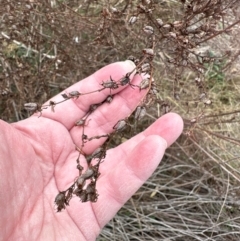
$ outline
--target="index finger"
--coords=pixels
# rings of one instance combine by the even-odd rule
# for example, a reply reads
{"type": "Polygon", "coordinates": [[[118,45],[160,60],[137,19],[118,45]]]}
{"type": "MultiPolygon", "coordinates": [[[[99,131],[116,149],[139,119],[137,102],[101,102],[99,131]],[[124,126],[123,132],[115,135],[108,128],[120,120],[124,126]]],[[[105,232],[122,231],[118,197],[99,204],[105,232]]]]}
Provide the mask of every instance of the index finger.
{"type": "MultiPolygon", "coordinates": [[[[97,91],[103,88],[101,84],[105,81],[109,81],[111,77],[114,80],[118,80],[124,77],[128,73],[132,71],[135,67],[135,64],[131,61],[128,60],[123,62],[117,62],[106,66],[96,72],[90,76],[69,87],[63,92],[48,100],[56,103],[64,100],[62,94],[66,93],[70,93],[72,91],[77,91],[85,95],[80,95],[79,98],[73,98],[59,104],[54,107],[54,112],[49,108],[42,110],[42,116],[56,121],[62,124],[69,130],[73,127],[76,120],[81,118],[86,115],[91,105],[100,103],[105,100],[110,93],[109,87],[100,91],[97,91]],[[95,90],[96,92],[89,94],[84,94],[95,90]]],[[[128,85],[120,86],[116,89],[111,89],[111,94],[114,94],[120,91],[128,85]]],[[[133,77],[133,75],[130,75],[130,81],[133,77]]],[[[49,102],[45,103],[48,104],[49,102]]]]}

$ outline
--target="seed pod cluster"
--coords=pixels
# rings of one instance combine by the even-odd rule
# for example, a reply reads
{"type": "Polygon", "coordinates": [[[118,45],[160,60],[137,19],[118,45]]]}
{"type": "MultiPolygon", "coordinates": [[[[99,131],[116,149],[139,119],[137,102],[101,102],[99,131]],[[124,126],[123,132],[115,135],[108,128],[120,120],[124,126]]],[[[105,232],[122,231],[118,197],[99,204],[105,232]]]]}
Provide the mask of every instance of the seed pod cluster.
{"type": "Polygon", "coordinates": [[[138,106],[135,112],[135,116],[133,117],[137,120],[140,120],[141,119],[145,116],[146,112],[146,108],[143,106],[138,106]]]}
{"type": "Polygon", "coordinates": [[[131,18],[130,16],[129,23],[129,24],[133,24],[137,21],[137,17],[136,16],[132,16],[131,18]]]}
{"type": "MultiPolygon", "coordinates": [[[[153,48],[145,48],[142,52],[142,57],[138,58],[130,57],[135,64],[137,66],[117,80],[115,80],[110,76],[108,80],[101,81],[101,88],[90,91],[86,93],[80,93],[79,91],[75,90],[68,92],[62,94],[63,100],[57,101],[51,101],[47,104],[40,107],[34,103],[29,103],[25,104],[25,109],[34,111],[41,110],[50,107],[54,113],[55,112],[54,108],[55,106],[71,99],[74,101],[82,96],[98,92],[109,89],[110,94],[104,101],[90,105],[86,115],[78,120],[75,121],[75,127],[81,130],[82,128],[81,138],[82,144],[81,148],[76,148],[79,152],[79,157],[77,159],[77,168],[79,172],[78,177],[76,177],[72,185],[65,190],[58,193],[55,199],[55,203],[58,213],[64,209],[69,205],[70,201],[73,197],[78,197],[81,202],[97,202],[98,194],[96,187],[97,181],[100,175],[99,170],[100,162],[101,164],[106,156],[106,151],[107,143],[117,135],[122,135],[123,132],[128,126],[133,127],[129,123],[128,118],[118,120],[116,124],[113,127],[113,132],[109,134],[98,135],[89,137],[85,130],[89,123],[91,114],[96,111],[98,107],[107,102],[109,105],[114,100],[111,91],[122,86],[127,87],[127,84],[134,89],[137,87],[141,90],[148,89],[149,94],[152,89],[151,85],[152,78],[146,76],[139,85],[132,85],[130,76],[136,74],[146,75],[147,73],[149,76],[152,68],[151,63],[154,56],[154,52],[153,48]],[[107,141],[90,155],[85,155],[83,151],[85,143],[89,142],[95,139],[99,139],[105,137],[107,141]],[[84,155],[86,162],[88,166],[86,170],[80,165],[79,159],[80,155],[84,155]]],[[[146,108],[142,105],[136,108],[134,119],[136,123],[146,114],[146,108]]],[[[146,25],[144,30],[148,36],[154,35],[153,27],[146,25]]]]}
{"type": "Polygon", "coordinates": [[[154,32],[154,28],[151,26],[145,26],[143,29],[144,32],[148,35],[152,35],[154,32]]]}
{"type": "Polygon", "coordinates": [[[83,173],[82,174],[83,167],[78,163],[77,167],[80,171],[79,176],[76,180],[72,186],[65,191],[60,191],[57,195],[55,199],[55,204],[57,207],[57,212],[59,212],[66,208],[70,201],[73,196],[73,195],[78,197],[79,198],[81,202],[85,202],[89,201],[92,202],[96,202],[98,197],[98,193],[96,187],[96,182],[98,178],[100,175],[99,171],[99,167],[101,160],[100,160],[96,163],[98,164],[92,165],[90,164],[87,170],[83,173]]]}

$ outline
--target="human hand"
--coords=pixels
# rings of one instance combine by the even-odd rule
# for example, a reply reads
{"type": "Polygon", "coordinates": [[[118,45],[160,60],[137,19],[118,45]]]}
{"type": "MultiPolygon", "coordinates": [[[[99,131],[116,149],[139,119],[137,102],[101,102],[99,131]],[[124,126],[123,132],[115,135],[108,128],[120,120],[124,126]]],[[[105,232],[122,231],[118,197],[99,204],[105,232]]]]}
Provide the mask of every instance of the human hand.
{"type": "MultiPolygon", "coordinates": [[[[74,145],[81,146],[81,127],[74,126],[75,121],[85,116],[90,105],[102,102],[109,94],[109,88],[105,90],[88,95],[82,96],[77,99],[71,99],[56,106],[54,113],[49,109],[43,110],[41,118],[36,114],[25,120],[12,124],[0,121],[0,168],[1,172],[0,193],[0,231],[1,235],[0,240],[72,240],[95,240],[102,228],[117,212],[123,205],[151,175],[158,165],[165,151],[166,147],[171,145],[178,137],[182,131],[183,127],[182,119],[174,113],[170,113],[160,118],[143,132],[139,134],[115,148],[107,151],[107,155],[100,167],[100,176],[97,181],[98,199],[96,203],[80,203],[78,198],[73,198],[69,206],[62,212],[56,212],[53,204],[56,194],[70,185],[78,172],[76,168],[76,159],[79,154],[74,145]]],[[[112,103],[100,105],[91,115],[91,119],[84,128],[86,133],[90,136],[113,132],[112,128],[118,120],[127,117],[139,103],[145,92],[134,89],[128,85],[111,91],[115,94],[112,103]]],[[[98,89],[100,84],[110,76],[114,79],[119,79],[134,68],[130,61],[113,63],[101,69],[91,76],[68,88],[67,92],[75,90],[82,92],[98,89]]],[[[84,152],[90,154],[103,143],[104,139],[97,139],[87,143],[84,147],[84,152]]],[[[141,80],[140,76],[135,76],[132,83],[137,85],[141,80]]],[[[63,99],[60,94],[52,98],[55,102],[63,99]]]]}

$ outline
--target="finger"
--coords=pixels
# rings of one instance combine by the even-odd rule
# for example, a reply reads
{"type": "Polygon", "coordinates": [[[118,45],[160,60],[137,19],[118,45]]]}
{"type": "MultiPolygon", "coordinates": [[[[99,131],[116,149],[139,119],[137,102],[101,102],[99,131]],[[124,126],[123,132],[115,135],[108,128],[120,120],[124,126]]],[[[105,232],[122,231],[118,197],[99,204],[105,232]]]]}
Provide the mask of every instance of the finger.
{"type": "MultiPolygon", "coordinates": [[[[71,129],[74,125],[74,122],[78,119],[83,117],[89,109],[90,105],[100,103],[106,99],[110,92],[109,89],[106,89],[89,94],[84,94],[92,91],[99,90],[104,86],[100,85],[105,81],[109,81],[110,77],[114,80],[118,80],[124,77],[128,73],[132,71],[136,67],[132,61],[125,61],[121,62],[114,63],[104,67],[96,72],[92,75],[77,83],[68,88],[62,93],[52,98],[51,101],[56,103],[65,99],[62,96],[63,93],[70,93],[72,91],[77,91],[85,95],[79,96],[79,98],[70,99],[54,107],[54,113],[50,108],[42,110],[42,116],[59,122],[63,124],[67,129],[71,129]]],[[[111,91],[114,94],[120,91],[128,85],[124,86],[121,86],[118,88],[111,91]]],[[[130,77],[132,80],[133,74],[130,77]]],[[[48,104],[49,102],[45,103],[48,104]]]]}
{"type": "MultiPolygon", "coordinates": [[[[139,88],[133,88],[129,86],[114,96],[113,101],[109,104],[110,103],[105,103],[99,107],[91,114],[86,122],[87,124],[83,127],[75,126],[70,131],[72,138],[74,142],[77,146],[81,146],[82,142],[82,138],[81,137],[83,133],[83,129],[84,127],[84,134],[89,138],[96,136],[103,136],[107,134],[111,133],[115,130],[113,128],[119,120],[123,120],[129,116],[141,102],[143,98],[146,93],[146,90],[139,91],[139,88]]],[[[83,151],[87,154],[91,153],[97,148],[103,144],[106,138],[96,138],[84,144],[84,148],[83,151]]],[[[141,82],[142,78],[140,75],[136,75],[133,79],[132,84],[137,85],[141,82]]]]}
{"type": "Polygon", "coordinates": [[[101,166],[101,175],[97,183],[97,187],[100,194],[98,202],[94,204],[94,208],[99,218],[99,222],[103,225],[110,220],[121,207],[139,188],[152,174],[157,167],[165,151],[166,147],[173,143],[178,137],[182,131],[183,125],[182,119],[178,115],[171,113],[161,118],[145,131],[116,148],[109,151],[107,155],[107,159],[101,166]]]}
{"type": "Polygon", "coordinates": [[[173,113],[168,113],[157,120],[145,130],[132,138],[131,137],[131,142],[126,142],[121,145],[122,152],[126,152],[129,148],[130,149],[134,148],[137,144],[138,143],[148,136],[153,135],[158,135],[165,139],[168,147],[173,143],[182,132],[183,128],[183,121],[181,117],[177,114],[173,113]]]}
{"type": "Polygon", "coordinates": [[[165,142],[165,146],[168,147],[179,137],[182,132],[183,128],[183,123],[182,118],[178,115],[174,113],[170,113],[161,117],[145,130],[137,135],[133,137],[129,140],[123,143],[117,147],[108,151],[107,154],[107,159],[101,166],[101,170],[102,174],[108,174],[109,170],[111,170],[124,160],[129,152],[135,148],[139,143],[145,139],[150,136],[157,135],[161,137],[165,142]],[[110,159],[112,161],[107,161],[110,159]]]}
{"type": "MultiPolygon", "coordinates": [[[[138,144],[133,150],[128,152],[125,159],[119,161],[118,165],[112,167],[104,178],[98,180],[97,187],[98,185],[98,191],[100,195],[97,203],[93,205],[98,217],[98,221],[102,227],[112,218],[123,205],[144,183],[151,175],[158,165],[160,161],[163,156],[166,146],[166,142],[161,137],[157,136],[150,136],[138,144]]],[[[108,161],[116,162],[117,161],[113,159],[108,161]]]]}

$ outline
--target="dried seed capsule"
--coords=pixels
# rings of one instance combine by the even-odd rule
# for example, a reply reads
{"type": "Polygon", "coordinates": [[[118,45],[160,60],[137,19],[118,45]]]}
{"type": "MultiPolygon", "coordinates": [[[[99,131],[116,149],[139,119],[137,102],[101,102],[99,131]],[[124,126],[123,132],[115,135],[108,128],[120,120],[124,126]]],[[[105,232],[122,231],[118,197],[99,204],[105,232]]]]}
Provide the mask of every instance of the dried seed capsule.
{"type": "Polygon", "coordinates": [[[129,83],[130,82],[130,78],[128,74],[126,74],[126,76],[121,79],[120,78],[120,82],[119,80],[121,86],[123,86],[129,83]]]}
{"type": "Polygon", "coordinates": [[[106,98],[106,102],[111,103],[113,99],[113,97],[114,96],[110,95],[106,98]]]}
{"type": "Polygon", "coordinates": [[[129,24],[133,24],[137,21],[137,17],[136,16],[132,16],[131,18],[130,16],[129,23],[129,24]]]}
{"type": "Polygon", "coordinates": [[[183,41],[183,45],[184,43],[185,45],[189,43],[189,42],[188,38],[185,38],[181,41],[183,41]]]}
{"type": "Polygon", "coordinates": [[[148,35],[152,35],[154,32],[154,30],[152,26],[145,26],[143,29],[144,32],[148,35]]]}
{"type": "Polygon", "coordinates": [[[62,93],[62,97],[65,99],[69,99],[68,95],[64,93],[63,95],[62,93]]]}
{"type": "Polygon", "coordinates": [[[82,190],[81,194],[80,192],[78,196],[80,198],[82,202],[87,202],[88,200],[88,196],[85,190],[82,190]]]}
{"type": "Polygon", "coordinates": [[[146,8],[146,7],[141,4],[139,4],[138,7],[140,13],[145,13],[149,10],[147,9],[146,8]]]}
{"type": "Polygon", "coordinates": [[[131,62],[135,62],[136,58],[134,56],[130,55],[127,59],[133,61],[131,62]]]}
{"type": "Polygon", "coordinates": [[[88,168],[85,173],[80,177],[84,179],[84,180],[89,179],[94,176],[95,172],[93,169],[94,168],[88,168]]]}
{"type": "Polygon", "coordinates": [[[202,60],[203,62],[208,63],[212,61],[213,59],[209,57],[203,57],[202,60]]]}
{"type": "Polygon", "coordinates": [[[70,97],[79,97],[81,94],[77,91],[71,91],[69,94],[70,97]]]}
{"type": "Polygon", "coordinates": [[[206,92],[205,94],[204,92],[200,94],[199,98],[204,104],[209,105],[212,103],[210,99],[207,97],[206,92]]]}
{"type": "Polygon", "coordinates": [[[150,93],[154,95],[157,95],[159,93],[158,89],[154,86],[151,86],[150,93]]]}
{"type": "Polygon", "coordinates": [[[197,3],[193,6],[192,10],[194,14],[195,12],[199,11],[199,9],[203,8],[201,7],[203,6],[199,5],[197,3]]]}
{"type": "Polygon", "coordinates": [[[165,114],[169,112],[170,108],[171,107],[167,104],[165,104],[162,106],[165,114]]]}
{"type": "Polygon", "coordinates": [[[150,64],[148,63],[146,63],[142,65],[141,68],[141,72],[148,72],[150,69],[150,64]]]}
{"type": "Polygon", "coordinates": [[[73,195],[74,194],[77,196],[81,195],[79,194],[84,190],[77,188],[73,191],[73,195]]]}
{"type": "Polygon", "coordinates": [[[93,159],[92,156],[93,155],[87,155],[89,156],[85,156],[87,163],[91,163],[92,159],[93,159]]]}
{"type": "Polygon", "coordinates": [[[118,84],[113,80],[112,79],[110,76],[110,81],[106,81],[101,84],[104,88],[117,89],[118,88],[118,84]]]}
{"type": "Polygon", "coordinates": [[[95,183],[92,182],[88,184],[86,188],[86,193],[89,194],[95,193],[96,191],[95,183]]]}
{"type": "Polygon", "coordinates": [[[142,80],[140,84],[140,90],[148,88],[150,83],[150,79],[148,78],[146,78],[142,80]]]}
{"type": "Polygon", "coordinates": [[[145,116],[146,112],[146,108],[143,106],[138,106],[135,113],[135,117],[133,117],[137,120],[139,120],[145,116]]]}
{"type": "Polygon", "coordinates": [[[147,48],[145,49],[143,49],[143,53],[151,56],[154,56],[154,52],[153,49],[147,48]]]}
{"type": "Polygon", "coordinates": [[[82,141],[86,141],[88,138],[89,137],[85,134],[82,134],[82,141]]]}
{"type": "Polygon", "coordinates": [[[182,27],[183,23],[182,21],[174,21],[173,24],[175,28],[177,28],[182,27]]]}
{"type": "Polygon", "coordinates": [[[38,108],[38,104],[36,103],[28,103],[24,104],[24,106],[25,110],[30,111],[36,111],[38,108]]]}
{"type": "Polygon", "coordinates": [[[57,104],[53,101],[49,101],[49,104],[51,107],[52,112],[55,112],[54,108],[56,105],[57,104]]]}
{"type": "Polygon", "coordinates": [[[64,203],[65,197],[65,192],[59,192],[55,199],[55,203],[58,205],[62,203],[63,201],[64,203]]]}
{"type": "Polygon", "coordinates": [[[144,0],[144,3],[147,4],[147,5],[151,3],[151,0],[144,0]]]}
{"type": "Polygon", "coordinates": [[[180,100],[180,95],[178,93],[174,93],[174,97],[176,100],[180,100]]]}
{"type": "Polygon", "coordinates": [[[92,154],[91,157],[94,158],[105,158],[106,154],[105,150],[104,149],[100,147],[101,148],[97,148],[92,154]]]}
{"type": "Polygon", "coordinates": [[[77,164],[77,168],[79,171],[79,177],[81,175],[84,168],[79,164],[77,164]]]}
{"type": "Polygon", "coordinates": [[[183,60],[182,63],[183,66],[187,66],[188,65],[188,61],[187,60],[183,60]]]}
{"type": "Polygon", "coordinates": [[[202,100],[205,98],[206,98],[206,94],[204,92],[200,94],[199,99],[202,100]]]}
{"type": "Polygon", "coordinates": [[[177,34],[174,32],[169,32],[168,35],[173,38],[176,39],[177,38],[177,34]]]}
{"type": "Polygon", "coordinates": [[[198,77],[196,79],[195,77],[195,81],[197,84],[201,83],[201,79],[202,78],[198,77]]]}
{"type": "Polygon", "coordinates": [[[99,105],[100,104],[94,104],[90,105],[89,111],[91,112],[95,110],[96,110],[99,105]]]}
{"type": "Polygon", "coordinates": [[[192,123],[196,123],[198,121],[196,120],[198,119],[194,118],[189,121],[192,123]]]}
{"type": "Polygon", "coordinates": [[[158,26],[161,27],[163,26],[163,22],[162,19],[158,18],[159,19],[156,19],[158,26]]]}
{"type": "Polygon", "coordinates": [[[138,65],[140,63],[140,59],[135,59],[134,63],[136,64],[134,65],[138,65]]]}
{"type": "Polygon", "coordinates": [[[68,205],[69,205],[69,203],[72,197],[73,191],[74,190],[72,186],[70,189],[69,187],[65,200],[65,204],[68,205]]]}
{"type": "Polygon", "coordinates": [[[7,93],[11,93],[10,92],[9,88],[5,87],[7,88],[2,89],[0,93],[2,95],[4,95],[2,96],[9,94],[7,93]]]}
{"type": "Polygon", "coordinates": [[[75,122],[76,127],[77,126],[83,126],[85,124],[86,120],[87,119],[81,119],[75,122]]]}
{"type": "Polygon", "coordinates": [[[111,8],[112,13],[119,13],[120,11],[116,8],[111,6],[110,8],[111,8]]]}
{"type": "Polygon", "coordinates": [[[117,131],[122,131],[126,126],[127,122],[124,120],[119,120],[115,125],[113,128],[114,129],[117,131]]]}
{"type": "Polygon", "coordinates": [[[171,25],[169,24],[165,24],[162,26],[164,29],[168,29],[167,30],[171,28],[171,25]]]}
{"type": "Polygon", "coordinates": [[[98,198],[98,195],[96,191],[95,193],[93,193],[87,194],[87,200],[91,202],[96,202],[98,198]]]}
{"type": "Polygon", "coordinates": [[[66,201],[65,196],[65,192],[58,192],[60,193],[56,196],[55,201],[56,206],[57,204],[57,212],[59,212],[63,209],[65,209],[65,199],[66,201]]]}
{"type": "Polygon", "coordinates": [[[76,182],[79,189],[82,189],[83,188],[85,184],[86,178],[83,177],[83,175],[79,177],[78,176],[77,182],[76,182]]]}
{"type": "Polygon", "coordinates": [[[209,105],[213,102],[209,99],[207,99],[203,101],[204,104],[209,105]]]}

